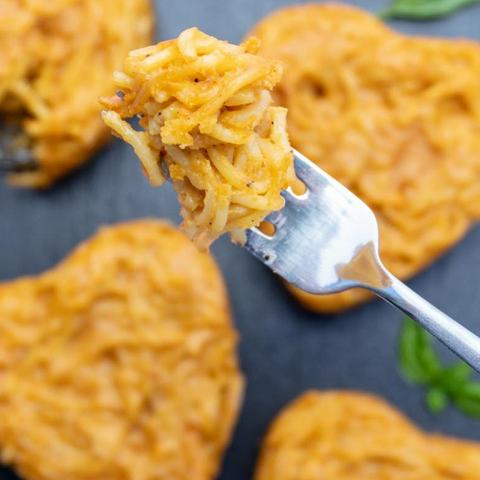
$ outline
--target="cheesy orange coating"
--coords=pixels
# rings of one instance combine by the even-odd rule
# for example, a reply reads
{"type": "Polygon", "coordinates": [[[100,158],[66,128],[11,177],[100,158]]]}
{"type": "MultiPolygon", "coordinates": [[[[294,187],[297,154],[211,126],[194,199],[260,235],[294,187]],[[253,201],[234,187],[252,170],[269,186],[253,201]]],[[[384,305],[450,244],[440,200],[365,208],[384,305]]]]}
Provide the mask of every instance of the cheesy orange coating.
{"type": "Polygon", "coordinates": [[[124,57],[129,50],[146,45],[152,40],[153,16],[150,0],[1,0],[0,5],[0,115],[3,120],[20,122],[30,141],[37,166],[36,170],[13,173],[8,180],[18,186],[44,188],[83,164],[110,136],[100,117],[98,97],[109,93],[113,86],[111,72],[120,67],[124,57]]]}
{"type": "Polygon", "coordinates": [[[133,146],[151,183],[158,186],[163,183],[165,173],[171,178],[180,202],[184,232],[202,248],[207,248],[219,235],[229,232],[237,242],[242,242],[245,229],[259,224],[268,213],[283,207],[284,201],[279,193],[295,180],[291,151],[286,130],[286,108],[272,106],[270,92],[282,75],[279,63],[256,55],[257,43],[253,38],[241,45],[234,45],[207,35],[194,27],[181,33],[178,38],[131,52],[124,62],[124,69],[114,74],[115,84],[122,95],[101,99],[106,109],[103,113],[104,120],[116,133],[133,146]],[[125,119],[138,115],[144,131],[134,130],[125,119]]]}
{"type": "Polygon", "coordinates": [[[231,323],[225,288],[218,269],[210,255],[199,252],[185,236],[166,223],[150,220],[143,220],[105,228],[78,248],[57,267],[37,277],[25,278],[0,285],[0,459],[15,469],[25,480],[89,480],[212,480],[216,474],[241,402],[243,382],[236,358],[237,335],[231,323]]]}
{"type": "Polygon", "coordinates": [[[320,392],[312,391],[303,395],[286,408],[273,423],[264,441],[254,480],[373,480],[480,480],[480,444],[425,433],[416,427],[397,410],[378,397],[357,392],[341,391],[320,392]]]}
{"type": "MultiPolygon", "coordinates": [[[[468,229],[480,216],[480,49],[478,43],[461,40],[429,39],[400,35],[366,12],[339,4],[312,4],[281,9],[262,20],[251,33],[260,39],[260,55],[283,62],[284,74],[274,92],[277,103],[289,109],[288,130],[292,145],[331,174],[364,200],[375,212],[380,225],[381,255],[387,267],[396,275],[404,279],[411,277],[460,240],[468,229]]],[[[306,307],[322,312],[344,310],[368,298],[366,292],[353,290],[332,296],[314,296],[291,288],[306,307]]]]}

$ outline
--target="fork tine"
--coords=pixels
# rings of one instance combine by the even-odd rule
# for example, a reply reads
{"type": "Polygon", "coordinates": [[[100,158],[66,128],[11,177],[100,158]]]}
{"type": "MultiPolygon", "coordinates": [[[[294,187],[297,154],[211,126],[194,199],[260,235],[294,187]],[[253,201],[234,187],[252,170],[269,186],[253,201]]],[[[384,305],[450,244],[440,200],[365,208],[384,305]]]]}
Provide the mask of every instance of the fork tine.
{"type": "Polygon", "coordinates": [[[37,164],[31,149],[31,139],[27,136],[18,122],[5,122],[0,119],[0,171],[14,171],[37,168],[37,164]]]}
{"type": "Polygon", "coordinates": [[[31,170],[37,168],[38,166],[36,161],[31,155],[27,154],[19,156],[4,158],[0,150],[0,172],[12,172],[26,170],[31,170]]]}
{"type": "Polygon", "coordinates": [[[274,258],[274,254],[272,253],[273,237],[263,234],[258,228],[254,227],[246,230],[246,241],[244,247],[251,253],[258,258],[267,265],[272,262],[274,258]]]}
{"type": "Polygon", "coordinates": [[[294,163],[296,176],[305,184],[308,189],[306,193],[308,194],[308,190],[315,192],[322,190],[326,186],[333,186],[336,188],[340,188],[344,193],[348,192],[349,195],[353,195],[349,191],[317,165],[300,153],[293,149],[294,155],[294,163]]]}
{"type": "Polygon", "coordinates": [[[284,216],[281,209],[277,211],[272,212],[264,218],[264,222],[265,221],[277,226],[281,221],[284,216]]]}
{"type": "Polygon", "coordinates": [[[318,179],[318,169],[315,164],[314,164],[304,156],[295,150],[293,150],[294,154],[294,164],[296,176],[305,184],[308,189],[314,190],[316,186],[316,183],[311,181],[316,178],[318,179]]]}
{"type": "Polygon", "coordinates": [[[303,193],[301,197],[295,194],[289,186],[287,189],[281,191],[280,194],[284,199],[286,203],[298,203],[303,202],[308,194],[307,190],[307,195],[303,193]]]}

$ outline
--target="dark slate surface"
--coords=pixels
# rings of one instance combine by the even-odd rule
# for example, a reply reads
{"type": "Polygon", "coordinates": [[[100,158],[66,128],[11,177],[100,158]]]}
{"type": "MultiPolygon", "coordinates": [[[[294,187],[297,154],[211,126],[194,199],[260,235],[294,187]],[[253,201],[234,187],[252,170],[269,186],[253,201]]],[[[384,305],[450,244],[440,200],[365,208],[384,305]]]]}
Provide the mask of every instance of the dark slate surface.
{"type": "MultiPolygon", "coordinates": [[[[248,381],[244,408],[220,478],[224,480],[250,479],[261,439],[268,424],[285,404],[307,389],[360,389],[380,394],[399,407],[425,429],[480,440],[480,424],[452,410],[435,417],[423,408],[421,390],[405,384],[396,371],[395,344],[402,315],[379,300],[339,317],[323,317],[305,311],[292,300],[282,285],[258,261],[223,238],[212,248],[227,280],[235,320],[242,337],[240,352],[242,366],[248,381]]],[[[37,273],[52,266],[82,240],[87,238],[101,225],[128,219],[152,216],[178,220],[175,198],[170,188],[156,190],[149,187],[130,149],[117,141],[99,153],[88,166],[47,193],[24,192],[0,184],[0,279],[7,280],[21,275],[37,273]]],[[[480,228],[476,228],[456,248],[411,282],[411,286],[438,306],[479,333],[480,228]]],[[[283,0],[157,0],[158,39],[174,37],[183,29],[195,25],[216,36],[237,42],[257,20],[270,11],[290,2],[283,0]]],[[[446,20],[421,23],[395,22],[395,27],[406,32],[428,35],[462,36],[480,38],[480,6],[470,8],[446,20]]],[[[352,3],[374,10],[387,5],[385,0],[363,0],[352,3]]],[[[10,478],[6,471],[0,469],[0,478],[10,478]]]]}

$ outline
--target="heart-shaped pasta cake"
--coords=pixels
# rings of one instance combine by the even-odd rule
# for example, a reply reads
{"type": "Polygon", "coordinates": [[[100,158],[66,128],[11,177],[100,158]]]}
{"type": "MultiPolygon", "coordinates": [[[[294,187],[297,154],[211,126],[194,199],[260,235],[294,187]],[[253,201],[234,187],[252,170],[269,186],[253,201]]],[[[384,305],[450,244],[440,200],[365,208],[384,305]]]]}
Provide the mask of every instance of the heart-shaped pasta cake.
{"type": "MultiPolygon", "coordinates": [[[[288,109],[288,131],[292,145],[353,191],[374,210],[380,225],[381,255],[386,265],[395,275],[404,279],[412,276],[461,239],[472,223],[480,219],[480,46],[473,41],[424,38],[401,35],[393,31],[372,15],[355,8],[334,4],[309,4],[279,10],[260,22],[251,33],[260,39],[259,55],[282,62],[284,73],[274,92],[275,101],[288,109]]],[[[332,296],[314,296],[295,289],[295,294],[308,306],[317,311],[336,311],[352,306],[367,297],[365,291],[352,290],[332,296]]]]}
{"type": "Polygon", "coordinates": [[[120,67],[124,55],[131,49],[141,47],[150,42],[154,25],[154,12],[150,0],[53,0],[43,1],[1,0],[0,5],[0,107],[2,113],[2,130],[8,123],[19,124],[26,135],[20,135],[11,142],[16,148],[28,147],[32,152],[35,162],[35,169],[20,168],[8,177],[11,183],[22,187],[45,188],[85,163],[109,137],[109,133],[99,116],[98,97],[107,94],[112,87],[111,72],[120,67]]]}
{"type": "Polygon", "coordinates": [[[256,480],[407,480],[476,480],[480,478],[480,444],[425,433],[418,429],[398,411],[384,401],[371,395],[349,391],[318,392],[313,391],[305,394],[288,406],[274,422],[264,442],[255,477],[256,480]]]}
{"type": "Polygon", "coordinates": [[[8,282],[0,286],[0,455],[3,462],[12,466],[26,480],[90,479],[119,480],[211,480],[216,474],[241,401],[243,381],[236,360],[237,335],[231,323],[225,288],[217,267],[209,255],[201,252],[182,234],[166,223],[144,220],[106,228],[78,248],[57,267],[39,276],[8,282]]]}

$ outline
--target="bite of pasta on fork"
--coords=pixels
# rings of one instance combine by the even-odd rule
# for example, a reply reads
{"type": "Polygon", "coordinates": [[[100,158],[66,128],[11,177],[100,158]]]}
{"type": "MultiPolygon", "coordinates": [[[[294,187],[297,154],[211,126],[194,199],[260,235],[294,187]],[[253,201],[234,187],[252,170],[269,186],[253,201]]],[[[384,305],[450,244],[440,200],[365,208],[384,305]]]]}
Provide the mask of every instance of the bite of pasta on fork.
{"type": "Polygon", "coordinates": [[[205,249],[220,235],[227,232],[239,243],[243,243],[245,229],[259,225],[266,215],[283,207],[284,201],[280,193],[295,181],[291,149],[286,131],[286,108],[272,106],[271,91],[281,78],[282,70],[280,63],[256,55],[257,41],[253,38],[238,46],[212,38],[194,27],[181,33],[178,38],[131,52],[125,60],[123,71],[114,72],[117,95],[100,100],[105,108],[102,114],[104,121],[118,135],[133,147],[150,182],[156,186],[161,185],[167,177],[171,180],[178,194],[185,232],[200,248],[205,249]],[[134,130],[128,120],[137,116],[143,131],[134,130]]]}

